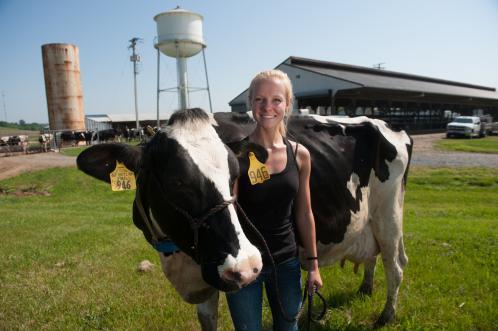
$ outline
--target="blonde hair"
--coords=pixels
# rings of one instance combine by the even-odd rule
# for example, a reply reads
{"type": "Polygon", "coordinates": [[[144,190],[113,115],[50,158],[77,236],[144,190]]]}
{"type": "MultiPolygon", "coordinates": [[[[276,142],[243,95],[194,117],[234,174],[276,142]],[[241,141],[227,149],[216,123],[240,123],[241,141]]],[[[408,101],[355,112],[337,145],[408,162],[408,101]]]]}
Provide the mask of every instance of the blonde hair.
{"type": "Polygon", "coordinates": [[[292,110],[293,100],[293,93],[292,84],[287,74],[280,70],[274,69],[260,72],[253,78],[250,84],[248,94],[248,102],[252,111],[252,100],[255,88],[258,83],[263,80],[267,80],[271,79],[278,80],[283,84],[285,91],[285,95],[287,106],[285,110],[284,118],[280,125],[279,129],[279,133],[285,138],[287,130],[286,127],[287,121],[289,117],[292,110]]]}

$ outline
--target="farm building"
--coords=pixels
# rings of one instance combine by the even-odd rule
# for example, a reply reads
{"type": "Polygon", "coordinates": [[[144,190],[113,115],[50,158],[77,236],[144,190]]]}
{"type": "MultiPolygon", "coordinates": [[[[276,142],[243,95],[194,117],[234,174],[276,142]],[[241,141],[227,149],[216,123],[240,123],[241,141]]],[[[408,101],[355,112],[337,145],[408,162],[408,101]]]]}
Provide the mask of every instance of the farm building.
{"type": "MultiPolygon", "coordinates": [[[[295,100],[294,111],[305,109],[311,114],[330,115],[368,116],[384,120],[393,126],[411,131],[419,131],[444,129],[451,118],[457,114],[466,115],[476,115],[491,114],[494,118],[498,118],[498,94],[495,88],[384,70],[296,57],[290,57],[276,67],[288,74],[293,84],[295,100]]],[[[233,111],[244,112],[248,110],[247,89],[228,103],[233,111]]]]}
{"type": "MultiPolygon", "coordinates": [[[[130,114],[110,114],[90,115],[86,115],[85,117],[86,129],[96,131],[112,128],[117,129],[136,128],[136,119],[135,114],[128,113],[130,114]]],[[[157,124],[157,113],[139,113],[139,123],[142,128],[148,125],[155,127],[157,124]]],[[[166,112],[160,115],[160,125],[166,124],[171,114],[170,112],[166,112]]]]}

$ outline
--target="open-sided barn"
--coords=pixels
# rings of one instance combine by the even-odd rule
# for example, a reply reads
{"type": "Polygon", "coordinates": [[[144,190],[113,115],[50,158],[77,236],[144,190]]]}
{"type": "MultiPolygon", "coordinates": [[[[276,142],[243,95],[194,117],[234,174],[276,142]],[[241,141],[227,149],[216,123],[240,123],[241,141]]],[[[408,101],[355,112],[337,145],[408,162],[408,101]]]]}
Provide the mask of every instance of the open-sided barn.
{"type": "MultiPolygon", "coordinates": [[[[393,126],[412,131],[443,129],[454,114],[469,115],[491,114],[494,118],[498,118],[498,94],[495,88],[384,70],[297,57],[291,56],[275,68],[286,72],[293,83],[295,99],[294,110],[307,108],[311,114],[357,116],[364,115],[385,120],[393,126]]],[[[229,102],[232,111],[244,112],[248,110],[247,101],[247,89],[229,102]]]]}

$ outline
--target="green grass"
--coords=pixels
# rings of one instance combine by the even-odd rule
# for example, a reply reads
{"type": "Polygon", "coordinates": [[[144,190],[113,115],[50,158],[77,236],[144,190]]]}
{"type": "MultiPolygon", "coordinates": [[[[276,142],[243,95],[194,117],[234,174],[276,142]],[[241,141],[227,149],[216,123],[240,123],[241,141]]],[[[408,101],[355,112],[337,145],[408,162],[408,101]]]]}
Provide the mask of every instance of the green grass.
{"type": "Polygon", "coordinates": [[[435,143],[436,147],[443,150],[455,151],[468,152],[483,153],[487,153],[498,154],[498,136],[488,136],[488,137],[472,139],[446,139],[440,140],[435,143]]]}
{"type": "MultiPolygon", "coordinates": [[[[157,254],[151,249],[131,221],[132,192],[111,192],[110,187],[71,168],[61,168],[26,174],[0,182],[0,255],[0,330],[93,330],[199,330],[194,307],[182,301],[162,274],[157,254]],[[137,264],[146,258],[157,265],[151,273],[141,274],[135,271],[137,264]]],[[[498,169],[433,169],[411,168],[405,202],[405,244],[409,259],[399,297],[397,320],[384,330],[498,330],[498,279],[496,272],[498,265],[498,169]]],[[[361,273],[355,275],[349,262],[343,270],[337,266],[321,269],[326,285],[322,292],[331,304],[324,321],[314,326],[314,330],[365,330],[371,328],[385,301],[385,283],[382,265],[379,261],[373,297],[362,298],[354,294],[361,281],[361,273]]],[[[219,330],[231,330],[232,326],[223,295],[220,306],[219,330]]],[[[268,326],[269,314],[266,306],[264,314],[268,326]]]]}
{"type": "Polygon", "coordinates": [[[38,137],[40,134],[40,132],[38,131],[27,130],[23,130],[15,128],[4,127],[0,127],[0,136],[4,136],[8,135],[10,136],[17,135],[21,135],[36,136],[38,139],[38,137]]]}
{"type": "Polygon", "coordinates": [[[80,147],[69,147],[60,149],[60,153],[67,156],[77,156],[83,151],[89,147],[90,146],[82,146],[80,147]]]}

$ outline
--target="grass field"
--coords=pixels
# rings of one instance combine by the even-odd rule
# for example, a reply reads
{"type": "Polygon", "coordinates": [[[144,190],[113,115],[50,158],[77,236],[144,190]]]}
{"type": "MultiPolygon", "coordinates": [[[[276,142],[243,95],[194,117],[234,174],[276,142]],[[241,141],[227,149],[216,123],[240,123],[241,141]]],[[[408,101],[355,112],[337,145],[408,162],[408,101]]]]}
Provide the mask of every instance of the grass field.
{"type": "Polygon", "coordinates": [[[27,135],[30,142],[38,142],[38,139],[40,135],[40,131],[22,130],[14,128],[0,127],[0,136],[6,136],[23,135],[27,135]]]}
{"type": "MultiPolygon", "coordinates": [[[[0,182],[0,255],[0,330],[199,330],[194,307],[183,302],[162,275],[157,256],[130,220],[133,192],[112,192],[108,186],[69,167],[26,174],[0,182]],[[150,273],[141,274],[134,269],[145,258],[158,266],[150,273]]],[[[405,210],[405,244],[409,259],[399,297],[397,320],[384,330],[498,330],[498,324],[498,216],[498,169],[431,169],[414,167],[408,181],[405,210]]],[[[373,297],[361,298],[355,294],[362,277],[353,273],[351,263],[341,270],[338,266],[321,269],[326,285],[322,292],[331,304],[325,319],[314,330],[366,330],[371,328],[385,301],[385,286],[382,263],[378,264],[373,297]]],[[[221,297],[219,330],[232,330],[225,300],[221,297]]],[[[267,307],[264,312],[268,327],[269,313],[267,307]]]]}
{"type": "Polygon", "coordinates": [[[60,153],[67,156],[77,156],[84,150],[88,148],[88,146],[81,146],[79,147],[69,147],[60,149],[60,153]]]}
{"type": "Polygon", "coordinates": [[[437,148],[444,150],[457,151],[466,152],[487,153],[498,154],[498,136],[489,136],[484,138],[472,139],[446,139],[438,140],[435,144],[437,148]]]}

